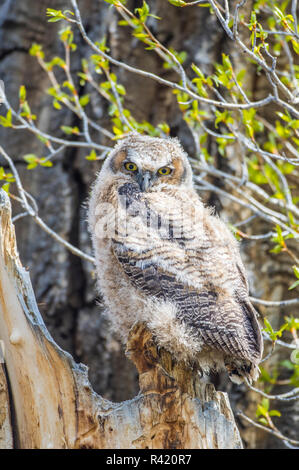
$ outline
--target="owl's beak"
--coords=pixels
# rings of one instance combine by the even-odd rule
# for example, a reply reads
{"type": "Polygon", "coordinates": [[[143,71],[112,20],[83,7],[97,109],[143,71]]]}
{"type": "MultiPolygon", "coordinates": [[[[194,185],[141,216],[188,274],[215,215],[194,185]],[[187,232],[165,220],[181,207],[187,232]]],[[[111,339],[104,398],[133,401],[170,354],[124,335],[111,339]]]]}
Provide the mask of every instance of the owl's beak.
{"type": "Polygon", "coordinates": [[[151,183],[151,173],[148,171],[139,174],[137,180],[140,187],[141,191],[146,191],[149,187],[151,183]]]}

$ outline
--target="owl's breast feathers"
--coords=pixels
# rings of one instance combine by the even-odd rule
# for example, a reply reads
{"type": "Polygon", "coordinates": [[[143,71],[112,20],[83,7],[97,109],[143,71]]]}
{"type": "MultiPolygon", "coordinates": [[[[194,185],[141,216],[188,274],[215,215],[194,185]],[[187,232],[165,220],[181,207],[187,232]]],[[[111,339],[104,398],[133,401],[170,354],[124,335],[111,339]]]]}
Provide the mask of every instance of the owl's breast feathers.
{"type": "Polygon", "coordinates": [[[166,193],[142,193],[135,184],[126,183],[118,189],[118,194],[125,198],[125,207],[128,219],[139,217],[138,228],[132,233],[116,233],[112,240],[112,251],[132,285],[143,295],[170,302],[176,306],[178,320],[190,328],[207,347],[244,362],[247,366],[247,372],[237,374],[249,376],[250,367],[256,368],[262,354],[262,341],[255,311],[249,300],[247,283],[242,264],[234,239],[224,224],[205,209],[199,200],[192,200],[192,205],[199,208],[198,215],[202,220],[192,221],[185,231],[178,230],[185,222],[177,209],[179,201],[170,199],[166,193]],[[166,221],[162,210],[163,198],[168,206],[170,216],[166,221]],[[218,236],[215,240],[215,233],[211,228],[215,221],[218,236]],[[148,220],[156,220],[151,225],[148,220]]]}

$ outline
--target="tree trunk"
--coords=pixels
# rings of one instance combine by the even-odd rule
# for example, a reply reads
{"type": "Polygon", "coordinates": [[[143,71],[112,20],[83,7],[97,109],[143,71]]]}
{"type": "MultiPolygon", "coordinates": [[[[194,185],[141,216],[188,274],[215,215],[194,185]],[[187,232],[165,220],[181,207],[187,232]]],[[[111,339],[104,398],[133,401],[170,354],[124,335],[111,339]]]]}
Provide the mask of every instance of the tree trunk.
{"type": "Polygon", "coordinates": [[[0,366],[0,449],[11,449],[13,446],[13,432],[11,424],[11,416],[10,411],[11,405],[8,390],[8,388],[5,371],[3,363],[1,363],[0,366]]]}
{"type": "Polygon", "coordinates": [[[87,367],[74,361],[70,354],[62,350],[51,337],[38,310],[28,272],[21,264],[18,255],[9,200],[5,192],[0,190],[0,324],[1,340],[4,344],[7,378],[11,391],[11,402],[8,398],[5,369],[0,368],[0,447],[12,448],[10,409],[14,410],[13,426],[15,438],[14,448],[39,448],[147,449],[202,449],[241,448],[242,444],[226,394],[215,390],[213,385],[201,384],[197,375],[174,360],[168,352],[158,350],[149,331],[140,323],[132,329],[127,346],[127,353],[136,365],[139,375],[140,393],[134,399],[120,403],[114,403],[104,399],[93,391],[87,378],[87,367]]]}

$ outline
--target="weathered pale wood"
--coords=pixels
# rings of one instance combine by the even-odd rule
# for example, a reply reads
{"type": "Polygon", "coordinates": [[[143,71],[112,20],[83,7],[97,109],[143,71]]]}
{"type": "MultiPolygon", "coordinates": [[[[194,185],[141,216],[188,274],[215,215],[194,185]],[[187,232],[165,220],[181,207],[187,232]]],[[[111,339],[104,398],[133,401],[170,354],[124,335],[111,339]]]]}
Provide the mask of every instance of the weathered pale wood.
{"type": "Polygon", "coordinates": [[[37,307],[28,272],[21,264],[18,256],[9,200],[4,192],[0,190],[0,339],[5,343],[5,358],[14,409],[14,434],[16,438],[15,447],[24,448],[196,448],[242,448],[240,438],[226,394],[215,391],[214,386],[200,384],[199,378],[183,365],[176,363],[167,351],[157,349],[150,333],[142,324],[138,324],[132,329],[126,352],[135,364],[139,372],[140,394],[132,400],[119,403],[113,403],[103,399],[92,390],[88,379],[86,366],[74,362],[73,358],[56,344],[47,330],[37,307]]]}
{"type": "MultiPolygon", "coordinates": [[[[11,423],[10,410],[10,403],[7,382],[3,364],[0,363],[0,449],[13,449],[13,436],[11,423]]],[[[0,359],[1,357],[1,351],[0,353],[0,359]]]]}

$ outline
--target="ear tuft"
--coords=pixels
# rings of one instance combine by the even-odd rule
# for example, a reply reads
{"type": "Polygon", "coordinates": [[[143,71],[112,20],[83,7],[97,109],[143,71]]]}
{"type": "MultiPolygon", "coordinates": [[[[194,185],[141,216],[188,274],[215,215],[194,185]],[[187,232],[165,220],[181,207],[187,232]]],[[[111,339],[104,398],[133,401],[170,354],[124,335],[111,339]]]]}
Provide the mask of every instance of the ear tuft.
{"type": "Polygon", "coordinates": [[[112,171],[116,173],[117,172],[119,171],[123,163],[127,156],[127,152],[126,149],[122,149],[112,158],[111,163],[111,167],[112,171]]]}

